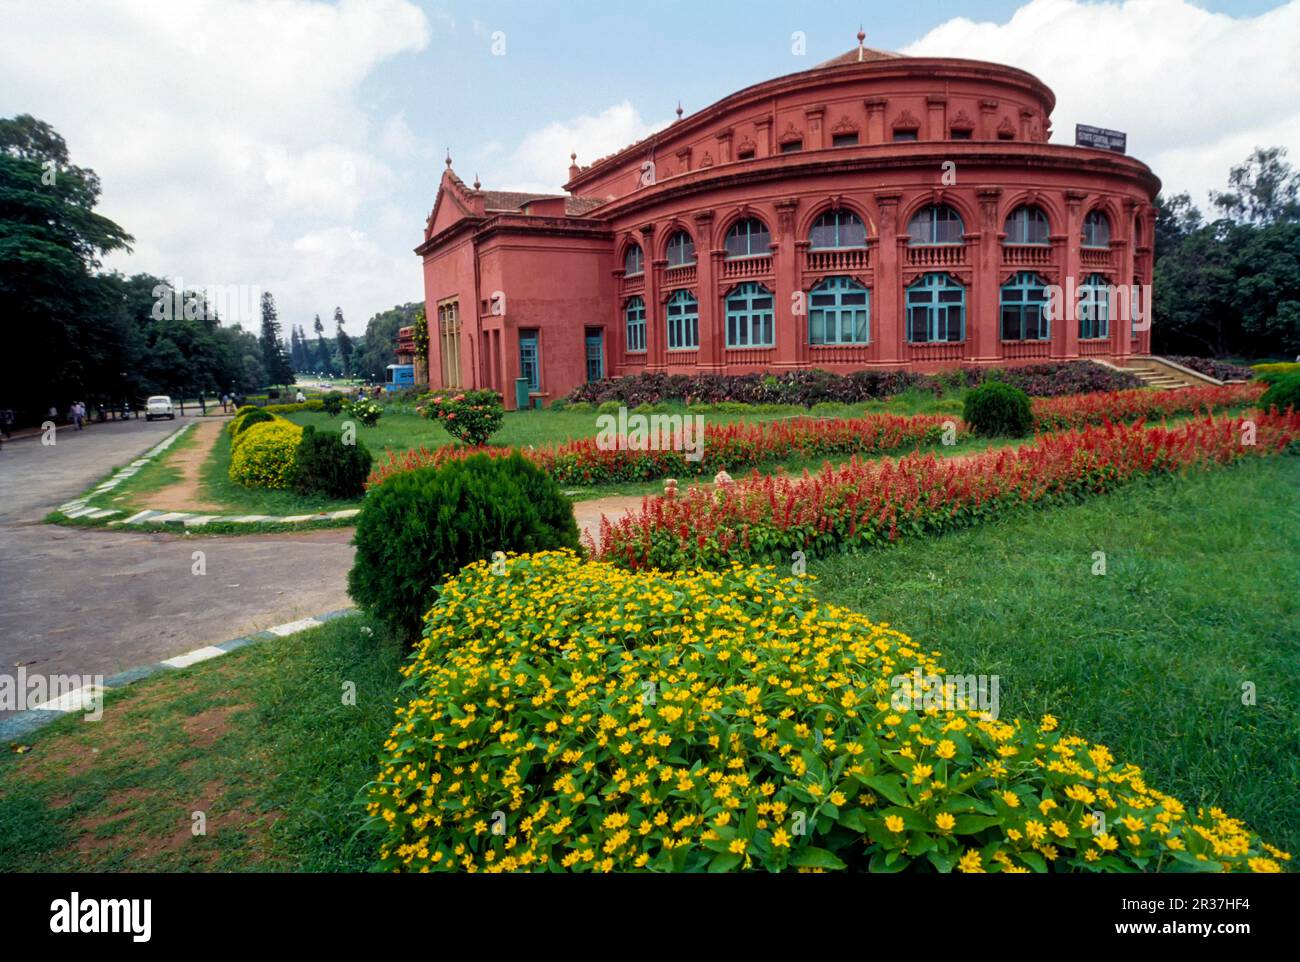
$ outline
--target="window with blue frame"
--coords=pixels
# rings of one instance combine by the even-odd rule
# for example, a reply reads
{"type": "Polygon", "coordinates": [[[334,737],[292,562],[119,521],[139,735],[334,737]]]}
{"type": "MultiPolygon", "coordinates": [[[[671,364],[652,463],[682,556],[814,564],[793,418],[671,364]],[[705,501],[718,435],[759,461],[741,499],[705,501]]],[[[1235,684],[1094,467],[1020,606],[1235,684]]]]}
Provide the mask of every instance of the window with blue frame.
{"type": "Polygon", "coordinates": [[[909,243],[914,246],[925,246],[963,243],[964,225],[960,216],[953,208],[942,204],[927,206],[918,211],[912,218],[909,224],[909,243]]]}
{"type": "Polygon", "coordinates": [[[625,310],[626,338],[626,350],[631,353],[642,352],[646,351],[646,321],[645,302],[640,296],[634,296],[628,300],[625,310]]]}
{"type": "Polygon", "coordinates": [[[694,350],[699,348],[699,315],[697,299],[688,291],[678,290],[669,295],[666,305],[667,345],[669,350],[694,350]]]}
{"type": "Polygon", "coordinates": [[[538,333],[534,330],[521,330],[519,335],[520,357],[520,377],[527,380],[530,391],[540,391],[540,359],[538,339],[538,333]]]}
{"type": "Polygon", "coordinates": [[[771,254],[771,239],[769,230],[763,222],[755,218],[745,218],[736,222],[727,232],[724,245],[727,258],[739,258],[771,254]]]}
{"type": "Polygon", "coordinates": [[[1108,217],[1102,210],[1093,210],[1086,216],[1083,224],[1082,245],[1089,248],[1109,248],[1111,236],[1111,225],[1108,217]]]}
{"type": "Polygon", "coordinates": [[[739,286],[726,296],[727,348],[768,347],[774,346],[774,301],[772,292],[762,285],[754,282],[748,282],[739,286]]]}
{"type": "Polygon", "coordinates": [[[1005,243],[1009,245],[1048,245],[1050,230],[1047,216],[1040,208],[1030,205],[1022,205],[1011,212],[1005,223],[1004,230],[1006,235],[1005,243]]]}
{"type": "Polygon", "coordinates": [[[1100,339],[1109,337],[1110,303],[1110,286],[1101,274],[1093,274],[1088,276],[1080,286],[1076,314],[1079,319],[1079,339],[1100,339]]]}
{"type": "Polygon", "coordinates": [[[913,343],[948,342],[964,341],[965,306],[966,294],[965,287],[945,273],[927,273],[907,288],[906,300],[908,340],[913,343]]]}
{"type": "Polygon", "coordinates": [[[864,345],[869,343],[869,289],[850,277],[828,277],[810,291],[808,300],[809,340],[812,345],[864,345]]]}
{"type": "Polygon", "coordinates": [[[639,275],[644,272],[644,266],[643,251],[639,245],[633,244],[628,249],[625,255],[624,272],[626,276],[639,275]]]}
{"type": "Polygon", "coordinates": [[[670,238],[667,245],[667,263],[670,268],[685,266],[696,263],[695,245],[689,234],[684,231],[677,231],[670,238]]]}
{"type": "Polygon", "coordinates": [[[851,209],[828,210],[816,219],[809,234],[810,248],[817,249],[860,248],[866,246],[866,228],[862,220],[851,209]]]}
{"type": "Polygon", "coordinates": [[[1047,301],[1046,287],[1042,279],[1032,272],[1020,272],[1001,287],[1000,299],[1001,319],[1001,339],[1007,341],[1030,340],[1047,340],[1050,336],[1050,324],[1044,309],[1047,301]]]}

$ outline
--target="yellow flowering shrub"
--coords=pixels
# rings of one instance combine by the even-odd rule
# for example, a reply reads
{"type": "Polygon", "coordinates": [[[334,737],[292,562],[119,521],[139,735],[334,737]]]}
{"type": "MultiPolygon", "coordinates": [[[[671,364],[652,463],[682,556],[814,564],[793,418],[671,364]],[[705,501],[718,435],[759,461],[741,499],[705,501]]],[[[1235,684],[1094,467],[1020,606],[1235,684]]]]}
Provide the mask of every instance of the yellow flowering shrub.
{"type": "Polygon", "coordinates": [[[287,488],[290,484],[295,463],[296,452],[303,433],[302,428],[284,419],[277,418],[272,421],[256,424],[241,432],[233,446],[229,475],[231,481],[249,486],[269,488],[287,488]]]}
{"type": "Polygon", "coordinates": [[[942,674],[939,658],[889,626],[817,601],[803,580],[779,577],[770,569],[737,566],[717,572],[633,573],[563,551],[473,563],[443,585],[406,672],[414,695],[398,713],[367,800],[370,827],[380,835],[379,866],[388,870],[513,871],[950,870],[1000,872],[1092,870],[1275,871],[1290,858],[1217,809],[1192,811],[1146,784],[1138,768],[1115,761],[1105,747],[1062,733],[1050,715],[1037,724],[999,720],[964,705],[943,708],[924,697],[925,677],[942,674]],[[921,688],[906,680],[918,668],[921,688]]]}

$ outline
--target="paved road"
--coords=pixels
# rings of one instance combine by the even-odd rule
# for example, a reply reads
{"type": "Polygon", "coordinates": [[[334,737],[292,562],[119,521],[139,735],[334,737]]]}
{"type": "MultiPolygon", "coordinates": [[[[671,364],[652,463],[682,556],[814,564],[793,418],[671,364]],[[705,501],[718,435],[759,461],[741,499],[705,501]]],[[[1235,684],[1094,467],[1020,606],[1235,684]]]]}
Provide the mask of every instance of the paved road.
{"type": "Polygon", "coordinates": [[[263,628],[348,605],[344,581],[352,560],[351,529],[237,537],[198,537],[44,525],[39,520],[55,506],[82,493],[93,482],[147,450],[189,418],[173,421],[97,424],[81,432],[60,428],[55,445],[43,447],[37,437],[7,442],[0,451],[0,674],[12,674],[19,664],[40,673],[111,674],[263,628]],[[192,574],[194,550],[205,551],[206,575],[192,574]]]}

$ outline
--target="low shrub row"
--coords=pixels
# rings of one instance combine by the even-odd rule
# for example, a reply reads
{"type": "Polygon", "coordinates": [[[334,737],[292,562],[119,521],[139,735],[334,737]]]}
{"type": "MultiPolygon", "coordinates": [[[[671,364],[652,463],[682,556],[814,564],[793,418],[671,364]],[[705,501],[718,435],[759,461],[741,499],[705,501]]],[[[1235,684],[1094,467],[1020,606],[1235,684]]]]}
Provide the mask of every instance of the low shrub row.
{"type": "Polygon", "coordinates": [[[1251,369],[1257,378],[1274,380],[1282,376],[1300,373],[1300,362],[1268,362],[1253,365],[1251,369]]]}
{"type": "Polygon", "coordinates": [[[1251,379],[1255,373],[1251,368],[1212,358],[1174,355],[1165,355],[1166,359],[1189,369],[1223,381],[1251,379]]]}
{"type": "MultiPolygon", "coordinates": [[[[702,442],[694,433],[687,437],[683,417],[664,415],[666,437],[677,437],[676,449],[670,444],[659,448],[633,447],[642,443],[640,437],[584,438],[518,452],[562,484],[594,484],[646,480],[674,476],[709,476],[720,470],[740,470],[776,458],[814,458],[833,455],[889,453],[940,442],[946,423],[960,428],[957,419],[926,415],[907,417],[885,414],[852,419],[795,419],[763,423],[705,424],[702,442]],[[699,458],[693,460],[690,447],[698,445],[699,458]]],[[[388,451],[388,460],[374,468],[368,486],[381,484],[392,475],[424,466],[442,464],[477,454],[500,456],[512,452],[512,448],[467,448],[447,445],[431,450],[424,448],[397,453],[388,451]]]]}
{"type": "Polygon", "coordinates": [[[1037,396],[1054,396],[1140,387],[1141,383],[1135,376],[1085,361],[1015,367],[1006,369],[966,367],[928,376],[906,371],[859,371],[844,376],[817,369],[796,370],[780,374],[756,373],[741,375],[644,373],[584,384],[573,390],[567,401],[600,404],[611,400],[628,406],[674,400],[696,403],[740,402],[747,404],[791,404],[809,407],[819,402],[855,403],[893,396],[913,387],[939,392],[955,388],[976,386],[993,378],[1037,396]]]}
{"type": "Polygon", "coordinates": [[[398,710],[367,799],[368,828],[378,836],[379,868],[390,871],[870,871],[971,872],[1279,871],[1290,857],[1218,809],[1193,808],[1147,784],[1140,769],[1063,728],[1050,714],[1035,723],[1003,718],[962,678],[954,681],[928,646],[852,611],[821,604],[807,585],[765,569],[729,566],[718,572],[632,573],[556,551],[470,565],[443,586],[426,620],[424,638],[405,669],[411,700],[398,710]]]}
{"type": "Polygon", "coordinates": [[[325,409],[323,398],[311,398],[305,401],[282,404],[273,404],[267,405],[262,409],[270,413],[281,415],[306,411],[321,411],[325,409]]]}
{"type": "Polygon", "coordinates": [[[599,555],[627,567],[675,570],[699,566],[717,568],[733,560],[789,562],[793,552],[821,553],[850,546],[867,546],[977,523],[1013,506],[1070,500],[1108,490],[1135,477],[1286,451],[1300,438],[1300,413],[1250,412],[1254,433],[1237,417],[1208,417],[1171,428],[1110,424],[1039,437],[1034,445],[948,460],[914,454],[897,462],[851,463],[795,479],[754,474],[714,492],[698,486],[675,499],[646,498],[640,513],[600,527],[599,555]]]}

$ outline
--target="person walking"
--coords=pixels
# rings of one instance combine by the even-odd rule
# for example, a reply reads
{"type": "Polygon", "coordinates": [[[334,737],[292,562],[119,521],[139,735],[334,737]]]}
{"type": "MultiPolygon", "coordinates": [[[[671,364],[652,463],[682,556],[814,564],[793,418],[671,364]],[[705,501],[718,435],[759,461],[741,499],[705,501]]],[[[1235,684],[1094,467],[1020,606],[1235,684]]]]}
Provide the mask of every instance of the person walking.
{"type": "Polygon", "coordinates": [[[230,398],[228,394],[223,393],[221,397],[221,401],[222,409],[223,413],[227,413],[228,406],[230,401],[230,398]]]}
{"type": "Polygon", "coordinates": [[[84,403],[80,401],[75,401],[72,407],[72,419],[76,430],[79,431],[83,430],[83,424],[85,416],[85,408],[84,403]]]}

